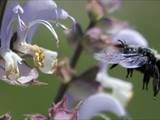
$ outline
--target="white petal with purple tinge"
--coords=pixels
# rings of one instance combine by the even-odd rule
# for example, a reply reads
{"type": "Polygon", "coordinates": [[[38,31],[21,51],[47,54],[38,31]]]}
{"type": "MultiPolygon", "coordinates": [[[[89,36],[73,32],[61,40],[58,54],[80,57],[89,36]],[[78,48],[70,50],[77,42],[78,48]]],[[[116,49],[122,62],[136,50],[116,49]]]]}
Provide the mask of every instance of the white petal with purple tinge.
{"type": "Polygon", "coordinates": [[[79,113],[78,120],[90,120],[99,113],[102,112],[111,112],[113,113],[119,117],[127,116],[125,115],[127,114],[124,108],[117,99],[116,99],[110,95],[108,94],[102,93],[98,93],[89,97],[84,101],[80,107],[79,113]]]}

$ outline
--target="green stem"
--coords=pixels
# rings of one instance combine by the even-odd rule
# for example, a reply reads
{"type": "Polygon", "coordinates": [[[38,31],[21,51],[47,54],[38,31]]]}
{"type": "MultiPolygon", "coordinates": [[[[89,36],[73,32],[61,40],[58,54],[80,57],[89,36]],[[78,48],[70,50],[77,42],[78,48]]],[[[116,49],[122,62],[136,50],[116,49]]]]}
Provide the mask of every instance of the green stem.
{"type": "MultiPolygon", "coordinates": [[[[70,60],[70,67],[73,69],[75,69],[76,66],[80,57],[82,52],[83,52],[83,47],[81,42],[83,41],[81,40],[79,40],[79,44],[78,42],[75,52],[74,51],[73,55],[70,60]]],[[[65,93],[70,85],[75,79],[74,80],[75,76],[73,76],[70,81],[71,82],[66,83],[62,83],[59,88],[56,96],[54,102],[56,103],[60,101],[63,97],[65,93]]],[[[91,28],[95,26],[96,24],[96,23],[91,21],[86,30],[86,31],[91,28]]],[[[83,38],[83,37],[84,36],[80,37],[83,38]]]]}
{"type": "MultiPolygon", "coordinates": [[[[73,70],[75,68],[77,64],[83,50],[83,47],[80,42],[79,44],[78,42],[77,47],[72,57],[71,58],[70,62],[70,66],[73,70]]],[[[74,79],[74,77],[72,77],[70,81],[71,82],[66,83],[62,83],[59,88],[56,96],[54,102],[56,103],[61,100],[69,86],[70,86],[70,84],[74,79]]]]}

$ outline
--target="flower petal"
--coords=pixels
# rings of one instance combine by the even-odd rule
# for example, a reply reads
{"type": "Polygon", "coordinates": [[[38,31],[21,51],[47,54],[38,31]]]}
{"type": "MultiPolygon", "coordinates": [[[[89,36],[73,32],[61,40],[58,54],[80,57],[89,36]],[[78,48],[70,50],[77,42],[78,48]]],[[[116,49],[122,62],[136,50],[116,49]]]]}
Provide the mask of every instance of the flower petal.
{"type": "Polygon", "coordinates": [[[107,34],[111,35],[113,41],[113,45],[115,42],[115,44],[119,43],[118,41],[120,40],[124,42],[128,45],[136,45],[146,47],[148,46],[148,42],[141,33],[140,33],[136,30],[135,30],[131,27],[130,27],[126,21],[122,21],[112,18],[113,19],[109,19],[109,29],[107,30],[106,31],[107,34]]]}
{"type": "MultiPolygon", "coordinates": [[[[27,0],[24,4],[23,8],[25,12],[22,16],[21,16],[25,23],[30,23],[30,22],[35,20],[37,19],[50,20],[48,19],[52,20],[57,21],[55,20],[70,18],[75,21],[74,18],[71,17],[65,10],[58,8],[57,7],[56,3],[52,0],[43,0],[45,1],[39,0],[27,0]]],[[[27,38],[27,42],[30,43],[31,43],[33,35],[34,35],[37,29],[38,25],[37,25],[33,27],[32,27],[28,33],[27,38]]],[[[18,31],[19,35],[23,35],[25,34],[21,31],[18,31]]]]}
{"type": "Polygon", "coordinates": [[[12,9],[17,5],[17,1],[15,0],[11,0],[9,1],[8,1],[4,14],[3,18],[2,23],[0,34],[1,42],[1,49],[9,49],[10,47],[10,43],[13,32],[12,34],[12,24],[14,17],[14,15],[12,9]]]}
{"type": "Polygon", "coordinates": [[[25,120],[47,120],[49,119],[45,116],[37,113],[38,114],[28,114],[24,116],[26,116],[25,120]]]}
{"type": "Polygon", "coordinates": [[[124,29],[118,32],[118,33],[113,35],[113,42],[117,42],[119,40],[125,41],[127,45],[136,45],[146,47],[148,46],[148,43],[146,39],[137,31],[133,29],[124,29]]]}
{"type": "Polygon", "coordinates": [[[19,42],[15,44],[14,48],[22,53],[27,54],[31,54],[29,55],[33,56],[34,61],[35,65],[39,68],[41,72],[48,74],[53,74],[55,72],[57,65],[57,58],[58,54],[57,52],[42,48],[36,45],[33,45],[21,42],[19,45],[19,42]]]}
{"type": "Polygon", "coordinates": [[[44,65],[40,66],[39,67],[40,71],[47,74],[53,74],[55,72],[57,65],[57,57],[58,53],[56,52],[45,49],[43,49],[44,59],[43,58],[43,63],[42,64],[44,65]]]}
{"type": "Polygon", "coordinates": [[[11,79],[16,79],[20,76],[19,75],[18,63],[21,64],[22,59],[15,53],[9,50],[10,51],[1,51],[1,55],[2,57],[5,61],[5,67],[6,75],[7,79],[13,80],[11,79]]]}
{"type": "Polygon", "coordinates": [[[29,30],[36,25],[40,25],[40,24],[45,26],[52,34],[56,39],[57,41],[57,46],[59,42],[58,36],[52,25],[47,21],[46,20],[38,19],[35,20],[30,22],[30,24],[29,22],[27,27],[24,22],[20,17],[18,14],[19,23],[20,27],[20,30],[18,29],[19,30],[18,35],[19,38],[18,39],[19,42],[24,42],[28,41],[26,40],[29,30]]]}
{"type": "Polygon", "coordinates": [[[42,83],[39,83],[41,82],[35,81],[38,77],[38,72],[35,68],[31,68],[29,65],[24,62],[21,63],[23,64],[19,64],[20,76],[20,77],[16,79],[8,80],[5,74],[4,67],[4,60],[1,59],[0,62],[1,67],[0,65],[0,70],[1,76],[0,74],[0,79],[12,85],[15,85],[26,86],[34,84],[38,85],[42,83]]]}
{"type": "Polygon", "coordinates": [[[127,115],[127,114],[124,108],[119,102],[119,101],[115,99],[115,98],[108,94],[102,93],[98,93],[89,97],[84,101],[80,107],[79,113],[78,120],[89,120],[91,119],[99,113],[102,112],[111,112],[118,116],[118,117],[122,117],[127,115]]]}
{"type": "Polygon", "coordinates": [[[104,69],[105,70],[101,70],[97,75],[97,76],[96,80],[101,83],[102,86],[106,88],[110,88],[112,89],[112,93],[111,94],[124,106],[126,106],[131,98],[132,98],[133,93],[132,89],[133,87],[131,83],[120,79],[114,78],[108,75],[108,65],[102,64],[103,65],[100,65],[104,67],[104,69]],[[106,73],[106,68],[107,68],[107,72],[106,73]],[[103,66],[105,66],[107,67],[105,67],[103,66]]]}

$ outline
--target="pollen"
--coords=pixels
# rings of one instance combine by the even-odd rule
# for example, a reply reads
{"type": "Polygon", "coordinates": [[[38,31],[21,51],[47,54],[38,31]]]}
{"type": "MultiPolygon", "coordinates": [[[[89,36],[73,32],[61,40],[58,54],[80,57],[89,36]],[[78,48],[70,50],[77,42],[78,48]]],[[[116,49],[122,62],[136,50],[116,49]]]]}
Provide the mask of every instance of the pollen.
{"type": "Polygon", "coordinates": [[[7,79],[11,80],[15,79],[16,81],[19,77],[19,72],[15,65],[10,65],[9,68],[10,69],[6,71],[6,75],[7,79]]]}
{"type": "Polygon", "coordinates": [[[31,48],[34,55],[34,60],[35,64],[39,67],[43,67],[44,65],[44,61],[45,55],[44,57],[44,52],[41,48],[36,45],[33,45],[31,48]]]}

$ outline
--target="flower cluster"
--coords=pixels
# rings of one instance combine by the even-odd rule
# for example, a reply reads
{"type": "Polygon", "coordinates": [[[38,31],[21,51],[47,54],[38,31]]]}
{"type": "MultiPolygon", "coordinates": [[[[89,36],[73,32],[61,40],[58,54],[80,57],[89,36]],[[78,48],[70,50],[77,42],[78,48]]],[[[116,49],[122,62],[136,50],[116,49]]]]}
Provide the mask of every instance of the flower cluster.
{"type": "Polygon", "coordinates": [[[52,34],[55,38],[57,42],[57,46],[59,43],[59,39],[57,34],[53,26],[55,24],[57,24],[57,26],[61,26],[64,28],[65,26],[58,22],[59,19],[66,20],[64,19],[71,18],[74,22],[74,20],[65,10],[58,8],[56,3],[54,1],[50,0],[43,1],[39,0],[38,1],[32,0],[26,0],[22,7],[19,4],[16,0],[11,0],[13,1],[8,1],[8,3],[5,10],[2,22],[1,31],[1,44],[0,53],[2,58],[1,61],[1,79],[11,84],[18,85],[28,85],[26,84],[34,83],[38,76],[37,68],[42,72],[48,74],[53,74],[55,71],[57,64],[57,58],[58,54],[56,51],[52,51],[44,48],[37,45],[32,45],[32,38],[36,32],[39,25],[42,25],[46,27],[52,34]],[[26,56],[32,57],[35,65],[35,67],[29,67],[25,62],[24,56],[25,57],[26,56]],[[15,30],[14,29],[13,23],[17,24],[17,26],[15,30]]]}
{"type": "MultiPolygon", "coordinates": [[[[119,65],[127,69],[127,77],[132,76],[133,70],[137,70],[144,73],[143,88],[149,89],[148,88],[149,81],[152,76],[153,80],[153,92],[155,97],[160,89],[160,77],[159,73],[160,65],[160,57],[154,50],[150,48],[146,39],[136,30],[126,22],[112,17],[112,13],[120,8],[123,3],[123,0],[87,0],[86,9],[89,19],[89,23],[85,30],[83,30],[81,25],[66,11],[58,7],[54,0],[25,0],[23,4],[20,5],[17,0],[11,0],[4,4],[4,9],[0,27],[0,38],[1,42],[0,47],[0,79],[12,85],[26,86],[33,85],[45,85],[47,84],[37,80],[40,73],[49,74],[54,74],[61,79],[61,84],[59,89],[55,98],[54,104],[50,107],[46,116],[39,113],[25,114],[25,120],[90,120],[96,116],[109,120],[110,119],[106,114],[102,114],[102,111],[106,113],[110,112],[120,118],[131,119],[130,115],[128,113],[126,108],[133,96],[133,87],[132,83],[121,79],[110,76],[108,71],[119,65]],[[57,48],[59,45],[59,37],[55,31],[55,27],[61,27],[71,48],[74,52],[72,57],[63,59],[58,61],[58,52],[47,49],[32,43],[33,37],[41,24],[55,37],[57,48]],[[76,66],[83,51],[87,51],[87,53],[92,55],[97,62],[95,65],[85,71],[81,71],[80,76],[76,72],[76,66]],[[58,21],[67,19],[71,19],[73,25],[69,28],[58,21]],[[33,65],[30,65],[26,58],[33,58],[33,65]],[[112,65],[110,69],[108,65],[112,65]]],[[[10,120],[12,119],[9,113],[0,116],[0,120],[10,120]]]]}

